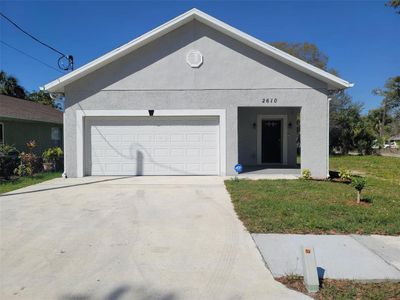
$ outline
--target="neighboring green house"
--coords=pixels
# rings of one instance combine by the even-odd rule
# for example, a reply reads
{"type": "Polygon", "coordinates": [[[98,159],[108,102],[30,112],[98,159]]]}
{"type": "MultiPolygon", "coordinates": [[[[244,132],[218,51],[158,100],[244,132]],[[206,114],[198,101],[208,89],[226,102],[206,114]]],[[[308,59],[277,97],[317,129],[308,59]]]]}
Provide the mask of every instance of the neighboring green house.
{"type": "Polygon", "coordinates": [[[26,151],[26,141],[35,140],[37,144],[36,153],[41,154],[46,148],[57,146],[63,147],[63,113],[53,107],[4,95],[0,95],[0,144],[5,144],[14,145],[20,151],[26,151]]]}

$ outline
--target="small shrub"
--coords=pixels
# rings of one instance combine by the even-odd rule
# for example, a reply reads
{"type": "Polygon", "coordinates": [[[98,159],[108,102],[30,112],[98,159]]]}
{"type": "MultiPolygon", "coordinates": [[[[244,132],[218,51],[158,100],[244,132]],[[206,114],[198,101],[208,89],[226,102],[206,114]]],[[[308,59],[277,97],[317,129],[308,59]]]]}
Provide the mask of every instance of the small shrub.
{"type": "Polygon", "coordinates": [[[8,180],[13,173],[14,169],[18,166],[19,160],[19,154],[18,150],[12,145],[2,144],[0,146],[0,177],[3,177],[8,180]]]}
{"type": "Polygon", "coordinates": [[[33,169],[27,165],[20,163],[16,169],[15,169],[14,173],[19,176],[21,177],[32,176],[33,174],[33,169]]]}
{"type": "Polygon", "coordinates": [[[308,180],[312,179],[312,175],[310,170],[308,169],[303,169],[302,172],[302,178],[306,180],[308,180]]]}
{"type": "Polygon", "coordinates": [[[41,162],[34,153],[28,153],[22,152],[19,156],[20,162],[18,166],[14,171],[15,174],[19,176],[32,176],[33,174],[41,171],[41,162]]]}
{"type": "Polygon", "coordinates": [[[340,169],[339,172],[339,176],[342,180],[346,180],[350,181],[351,179],[351,171],[347,169],[340,169]]]}
{"type": "Polygon", "coordinates": [[[357,193],[357,203],[360,203],[361,199],[361,193],[365,186],[366,186],[366,182],[365,178],[357,176],[352,178],[352,186],[356,189],[357,193]]]}
{"type": "Polygon", "coordinates": [[[18,152],[18,151],[15,147],[14,145],[2,144],[0,144],[0,154],[6,155],[13,152],[18,152]]]}
{"type": "Polygon", "coordinates": [[[61,148],[59,147],[52,147],[54,148],[49,148],[43,152],[42,157],[44,162],[47,163],[51,163],[53,168],[53,170],[59,170],[61,166],[62,162],[63,152],[61,148]]]}

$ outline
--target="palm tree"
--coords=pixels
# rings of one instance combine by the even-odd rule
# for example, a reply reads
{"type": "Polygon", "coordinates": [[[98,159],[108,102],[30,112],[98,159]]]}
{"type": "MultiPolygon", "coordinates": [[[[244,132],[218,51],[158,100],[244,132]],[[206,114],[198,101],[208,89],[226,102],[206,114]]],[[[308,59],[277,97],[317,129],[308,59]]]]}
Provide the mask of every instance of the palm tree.
{"type": "Polygon", "coordinates": [[[25,99],[26,97],[26,93],[25,89],[21,86],[16,78],[7,74],[7,73],[2,70],[0,72],[0,94],[2,94],[18,98],[25,99]]]}

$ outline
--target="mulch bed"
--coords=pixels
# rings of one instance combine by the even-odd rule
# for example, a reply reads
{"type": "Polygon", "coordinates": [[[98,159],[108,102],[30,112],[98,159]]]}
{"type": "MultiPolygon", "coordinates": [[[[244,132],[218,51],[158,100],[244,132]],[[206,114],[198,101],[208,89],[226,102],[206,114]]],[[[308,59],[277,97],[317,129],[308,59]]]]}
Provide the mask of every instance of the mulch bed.
{"type": "Polygon", "coordinates": [[[317,300],[353,299],[360,300],[368,299],[385,300],[400,300],[400,282],[392,282],[388,281],[382,282],[370,282],[366,283],[350,280],[338,280],[326,279],[321,282],[320,291],[316,293],[308,293],[303,281],[303,276],[291,275],[277,278],[275,279],[287,287],[307,295],[317,300]]]}

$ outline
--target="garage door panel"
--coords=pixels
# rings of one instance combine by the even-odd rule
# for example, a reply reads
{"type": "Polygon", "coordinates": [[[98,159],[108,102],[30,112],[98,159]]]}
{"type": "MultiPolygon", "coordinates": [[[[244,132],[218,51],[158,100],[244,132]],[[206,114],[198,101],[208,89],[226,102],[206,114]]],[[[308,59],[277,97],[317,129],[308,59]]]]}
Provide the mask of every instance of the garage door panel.
{"type": "Polygon", "coordinates": [[[204,172],[216,172],[217,170],[216,166],[214,165],[216,164],[206,164],[208,163],[202,165],[202,167],[204,172]]]}
{"type": "Polygon", "coordinates": [[[87,174],[96,175],[219,175],[219,122],[218,117],[113,117],[105,118],[95,117],[86,119],[86,166],[87,174]]]}

